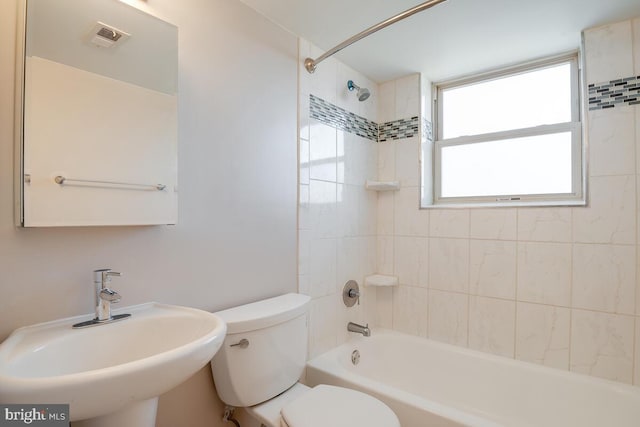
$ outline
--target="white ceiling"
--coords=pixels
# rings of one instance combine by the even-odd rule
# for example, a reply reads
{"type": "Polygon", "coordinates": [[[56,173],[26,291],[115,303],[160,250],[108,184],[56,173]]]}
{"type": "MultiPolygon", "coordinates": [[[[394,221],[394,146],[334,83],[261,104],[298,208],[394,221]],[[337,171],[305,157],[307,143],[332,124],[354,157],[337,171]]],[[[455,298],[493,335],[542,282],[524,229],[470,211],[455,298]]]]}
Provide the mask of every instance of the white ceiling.
{"type": "MultiPolygon", "coordinates": [[[[384,82],[413,72],[423,72],[433,82],[518,62],[576,49],[580,46],[581,30],[604,24],[640,16],[640,0],[449,0],[443,3],[384,29],[356,43],[336,55],[340,60],[378,82],[384,82]]],[[[327,50],[365,29],[396,14],[419,4],[421,0],[241,0],[279,25],[327,50]]]]}

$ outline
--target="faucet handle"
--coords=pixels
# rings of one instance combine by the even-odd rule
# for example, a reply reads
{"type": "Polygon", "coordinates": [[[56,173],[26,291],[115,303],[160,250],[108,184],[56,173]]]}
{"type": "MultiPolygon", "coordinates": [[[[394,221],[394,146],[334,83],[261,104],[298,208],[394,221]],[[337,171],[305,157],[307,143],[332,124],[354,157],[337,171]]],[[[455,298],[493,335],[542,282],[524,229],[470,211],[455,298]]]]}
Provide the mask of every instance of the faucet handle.
{"type": "Polygon", "coordinates": [[[94,283],[102,288],[104,288],[106,284],[110,282],[112,277],[119,277],[123,275],[119,272],[112,271],[110,268],[105,268],[103,269],[94,270],[94,283]]]}
{"type": "Polygon", "coordinates": [[[351,298],[356,298],[357,300],[357,304],[360,305],[360,293],[358,290],[354,289],[350,289],[348,292],[348,297],[351,298]]]}
{"type": "Polygon", "coordinates": [[[122,275],[122,273],[113,271],[111,270],[107,270],[102,273],[104,278],[105,278],[105,281],[110,281],[110,278],[113,277],[121,277],[122,275]]]}

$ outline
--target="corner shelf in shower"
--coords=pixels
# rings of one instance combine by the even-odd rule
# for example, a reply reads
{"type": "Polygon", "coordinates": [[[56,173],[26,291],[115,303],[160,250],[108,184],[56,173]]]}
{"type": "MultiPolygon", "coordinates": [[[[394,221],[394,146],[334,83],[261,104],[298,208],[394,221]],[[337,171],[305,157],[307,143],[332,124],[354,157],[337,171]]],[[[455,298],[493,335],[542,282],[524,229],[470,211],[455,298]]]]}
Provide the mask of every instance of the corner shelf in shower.
{"type": "Polygon", "coordinates": [[[399,277],[395,276],[376,274],[374,275],[366,276],[364,281],[365,286],[390,287],[398,285],[398,278],[399,277]]]}
{"type": "Polygon", "coordinates": [[[379,191],[398,191],[400,188],[400,181],[377,181],[367,180],[364,187],[368,190],[379,191]]]}

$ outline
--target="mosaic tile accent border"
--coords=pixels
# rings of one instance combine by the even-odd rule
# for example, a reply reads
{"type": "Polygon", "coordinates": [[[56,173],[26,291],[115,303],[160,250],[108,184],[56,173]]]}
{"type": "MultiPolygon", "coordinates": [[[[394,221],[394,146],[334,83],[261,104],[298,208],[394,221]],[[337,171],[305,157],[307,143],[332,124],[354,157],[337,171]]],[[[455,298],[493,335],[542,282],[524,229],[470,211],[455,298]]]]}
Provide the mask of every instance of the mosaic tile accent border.
{"type": "Polygon", "coordinates": [[[315,96],[310,94],[310,117],[337,128],[344,131],[355,134],[373,141],[378,141],[378,125],[374,122],[346,110],[315,96]]]}
{"type": "MultiPolygon", "coordinates": [[[[336,128],[368,139],[375,142],[385,142],[389,140],[395,140],[411,138],[419,134],[419,118],[416,116],[409,119],[404,119],[378,124],[365,118],[348,111],[322,99],[310,94],[310,105],[309,112],[310,118],[315,119],[336,128]]],[[[432,139],[431,122],[424,119],[423,131],[430,142],[432,139]]]]}
{"type": "Polygon", "coordinates": [[[640,104],[640,76],[633,76],[631,77],[623,78],[597,84],[589,84],[588,88],[589,94],[589,110],[596,110],[612,108],[622,105],[635,105],[640,104]]]}
{"type": "Polygon", "coordinates": [[[381,124],[379,126],[378,142],[384,142],[390,140],[396,140],[413,137],[417,135],[419,131],[419,126],[418,115],[409,119],[402,119],[381,124]]]}
{"type": "Polygon", "coordinates": [[[424,142],[433,142],[433,129],[432,122],[428,120],[426,119],[428,118],[423,118],[423,132],[422,137],[424,142]]]}

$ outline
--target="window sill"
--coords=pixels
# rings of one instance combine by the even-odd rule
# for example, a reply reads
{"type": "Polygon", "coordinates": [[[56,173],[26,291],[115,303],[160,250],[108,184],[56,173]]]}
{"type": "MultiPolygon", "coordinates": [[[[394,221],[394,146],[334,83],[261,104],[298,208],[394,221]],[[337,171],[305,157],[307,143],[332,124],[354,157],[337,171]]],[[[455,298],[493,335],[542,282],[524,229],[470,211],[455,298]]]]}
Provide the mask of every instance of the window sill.
{"type": "Polygon", "coordinates": [[[419,209],[459,209],[482,208],[502,208],[525,207],[535,208],[538,207],[542,208],[549,207],[584,207],[588,206],[587,200],[559,200],[557,201],[520,201],[488,202],[458,203],[421,204],[419,209]]]}

